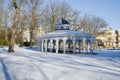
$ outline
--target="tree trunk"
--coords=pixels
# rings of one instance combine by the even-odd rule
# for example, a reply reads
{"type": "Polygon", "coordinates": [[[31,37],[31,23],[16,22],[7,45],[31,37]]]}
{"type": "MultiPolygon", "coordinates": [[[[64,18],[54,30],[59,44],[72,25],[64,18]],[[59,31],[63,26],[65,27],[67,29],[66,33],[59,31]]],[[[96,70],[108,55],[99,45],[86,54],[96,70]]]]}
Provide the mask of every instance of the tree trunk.
{"type": "Polygon", "coordinates": [[[35,28],[35,10],[36,9],[32,8],[32,20],[30,30],[30,48],[32,48],[33,44],[32,45],[33,41],[33,32],[35,28]]]}
{"type": "Polygon", "coordinates": [[[16,8],[16,12],[14,22],[12,28],[12,32],[10,41],[9,46],[8,52],[14,52],[14,49],[15,37],[16,30],[18,23],[20,15],[20,9],[18,8],[16,8]]]}
{"type": "Polygon", "coordinates": [[[33,44],[33,39],[32,41],[33,37],[33,30],[30,30],[30,48],[32,48],[33,44]]]}
{"type": "Polygon", "coordinates": [[[7,34],[8,34],[7,25],[5,28],[5,40],[8,41],[8,37],[7,34]]]}
{"type": "Polygon", "coordinates": [[[54,31],[55,31],[55,23],[56,21],[55,16],[52,16],[51,28],[51,32],[54,31]]]}

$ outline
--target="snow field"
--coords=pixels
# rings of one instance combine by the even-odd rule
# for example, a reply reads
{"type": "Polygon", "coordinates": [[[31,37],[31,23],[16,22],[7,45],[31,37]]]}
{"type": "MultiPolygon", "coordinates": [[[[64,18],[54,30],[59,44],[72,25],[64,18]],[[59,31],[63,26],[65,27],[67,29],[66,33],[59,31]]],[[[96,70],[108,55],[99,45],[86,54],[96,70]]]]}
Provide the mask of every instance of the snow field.
{"type": "Polygon", "coordinates": [[[120,50],[106,50],[96,51],[98,50],[94,51],[99,54],[95,55],[87,54],[65,54],[47,53],[42,53],[31,49],[15,47],[15,53],[11,54],[6,52],[7,48],[5,48],[3,49],[1,54],[0,55],[0,80],[120,80],[120,50]]]}

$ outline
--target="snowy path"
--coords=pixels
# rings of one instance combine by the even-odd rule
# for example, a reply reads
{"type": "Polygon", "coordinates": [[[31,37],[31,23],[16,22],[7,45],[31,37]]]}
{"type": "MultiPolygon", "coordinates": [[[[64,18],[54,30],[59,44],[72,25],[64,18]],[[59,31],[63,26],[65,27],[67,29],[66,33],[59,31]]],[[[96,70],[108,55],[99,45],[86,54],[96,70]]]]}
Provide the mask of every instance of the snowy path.
{"type": "Polygon", "coordinates": [[[75,54],[57,54],[45,53],[41,53],[37,51],[34,51],[29,49],[16,47],[15,50],[16,52],[12,54],[6,52],[6,48],[4,49],[0,55],[0,80],[120,80],[120,51],[107,51],[109,50],[101,51],[95,51],[99,53],[98,55],[93,55],[75,54]]]}

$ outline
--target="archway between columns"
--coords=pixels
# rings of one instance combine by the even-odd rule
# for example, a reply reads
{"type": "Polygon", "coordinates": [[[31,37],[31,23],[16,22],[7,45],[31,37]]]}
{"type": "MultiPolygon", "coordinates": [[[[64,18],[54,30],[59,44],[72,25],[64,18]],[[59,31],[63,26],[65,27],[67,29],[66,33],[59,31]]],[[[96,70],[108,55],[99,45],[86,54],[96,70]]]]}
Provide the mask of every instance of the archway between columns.
{"type": "Polygon", "coordinates": [[[50,52],[50,47],[51,43],[50,45],[50,40],[47,40],[47,52],[50,52]]]}
{"type": "Polygon", "coordinates": [[[64,42],[61,38],[58,42],[58,51],[59,53],[63,53],[64,51],[64,42]]]}
{"type": "Polygon", "coordinates": [[[76,49],[76,53],[81,53],[83,49],[82,42],[82,40],[76,40],[76,44],[75,49],[76,49]]]}
{"type": "Polygon", "coordinates": [[[66,53],[73,53],[73,45],[74,47],[73,42],[71,39],[67,39],[65,44],[66,46],[66,53]]]}

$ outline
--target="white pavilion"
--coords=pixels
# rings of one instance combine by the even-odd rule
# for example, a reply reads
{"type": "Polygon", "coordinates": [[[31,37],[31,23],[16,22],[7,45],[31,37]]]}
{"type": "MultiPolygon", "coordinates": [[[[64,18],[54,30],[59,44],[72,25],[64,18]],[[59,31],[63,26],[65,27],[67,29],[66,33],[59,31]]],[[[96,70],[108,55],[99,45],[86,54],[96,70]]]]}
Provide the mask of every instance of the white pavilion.
{"type": "Polygon", "coordinates": [[[56,31],[45,34],[41,36],[38,36],[37,41],[37,45],[38,51],[45,52],[61,53],[93,53],[93,49],[94,39],[95,36],[84,32],[81,32],[70,30],[70,26],[68,21],[63,19],[61,19],[58,23],[57,21],[56,27],[56,31]]]}

